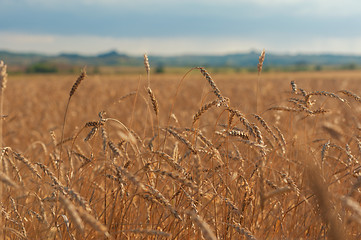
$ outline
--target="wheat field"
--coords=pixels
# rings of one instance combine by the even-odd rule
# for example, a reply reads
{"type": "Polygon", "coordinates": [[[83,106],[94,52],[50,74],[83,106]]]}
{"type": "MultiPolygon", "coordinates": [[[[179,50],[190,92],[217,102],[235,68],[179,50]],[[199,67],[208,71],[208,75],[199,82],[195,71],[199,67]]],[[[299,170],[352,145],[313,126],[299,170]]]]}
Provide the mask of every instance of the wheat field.
{"type": "Polygon", "coordinates": [[[2,119],[1,190],[1,233],[4,239],[226,239],[361,239],[361,233],[361,176],[360,91],[361,72],[270,73],[214,74],[203,68],[195,68],[183,74],[153,74],[147,63],[143,75],[84,75],[50,75],[10,75],[2,93],[3,115],[2,119]]]}

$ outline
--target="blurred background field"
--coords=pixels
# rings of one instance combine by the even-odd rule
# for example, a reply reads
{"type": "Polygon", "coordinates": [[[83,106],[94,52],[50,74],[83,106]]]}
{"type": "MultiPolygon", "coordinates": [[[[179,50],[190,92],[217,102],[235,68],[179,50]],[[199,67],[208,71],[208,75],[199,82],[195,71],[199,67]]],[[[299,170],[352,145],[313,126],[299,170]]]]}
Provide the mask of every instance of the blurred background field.
{"type": "MultiPolygon", "coordinates": [[[[76,78],[76,74],[66,74],[22,74],[10,75],[9,86],[7,90],[8,97],[5,101],[5,110],[9,116],[6,120],[6,125],[12,130],[5,136],[11,144],[18,142],[20,147],[20,139],[25,139],[31,133],[33,141],[37,137],[47,138],[50,130],[60,131],[64,111],[69,87],[76,78]],[[25,131],[19,126],[28,126],[31,132],[25,131]]],[[[98,112],[105,110],[114,117],[122,120],[126,123],[130,121],[133,109],[128,105],[134,100],[131,98],[118,101],[121,97],[138,90],[143,92],[147,81],[145,75],[134,73],[130,74],[125,73],[121,74],[95,74],[89,73],[82,89],[73,100],[69,115],[69,123],[75,124],[70,129],[81,126],[84,122],[97,116],[98,112]]],[[[361,77],[361,71],[325,71],[321,72],[284,72],[262,73],[261,90],[262,97],[261,113],[273,106],[281,104],[290,89],[290,82],[293,81],[310,89],[320,89],[331,92],[346,89],[355,92],[359,91],[359,84],[361,77]]],[[[212,75],[222,92],[232,100],[232,104],[247,115],[255,112],[257,73],[225,73],[221,71],[213,73],[211,68],[212,75]]],[[[204,94],[210,91],[206,82],[199,73],[194,70],[186,78],[182,86],[182,93],[177,97],[176,114],[183,125],[189,125],[192,121],[192,113],[195,113],[204,101],[204,94]]],[[[153,90],[157,96],[162,114],[162,121],[166,120],[168,112],[179,82],[188,68],[179,68],[175,73],[153,74],[151,78],[153,90]]],[[[138,109],[139,113],[148,111],[145,105],[138,109]]],[[[138,100],[138,104],[145,104],[143,100],[138,100]]],[[[139,125],[140,130],[145,123],[139,125]]]]}

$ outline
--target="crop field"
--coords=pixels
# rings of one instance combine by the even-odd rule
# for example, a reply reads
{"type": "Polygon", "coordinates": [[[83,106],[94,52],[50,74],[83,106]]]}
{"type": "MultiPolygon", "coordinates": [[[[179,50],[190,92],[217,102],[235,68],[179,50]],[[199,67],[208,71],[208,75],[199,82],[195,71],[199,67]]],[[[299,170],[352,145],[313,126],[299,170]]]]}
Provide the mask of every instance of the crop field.
{"type": "Polygon", "coordinates": [[[182,74],[153,74],[151,67],[149,73],[122,75],[86,75],[80,68],[78,74],[66,75],[9,75],[6,87],[2,89],[2,102],[1,203],[1,226],[4,239],[231,239],[361,239],[361,167],[360,163],[361,151],[361,72],[353,71],[292,73],[266,72],[220,74],[198,67],[182,74]]]}

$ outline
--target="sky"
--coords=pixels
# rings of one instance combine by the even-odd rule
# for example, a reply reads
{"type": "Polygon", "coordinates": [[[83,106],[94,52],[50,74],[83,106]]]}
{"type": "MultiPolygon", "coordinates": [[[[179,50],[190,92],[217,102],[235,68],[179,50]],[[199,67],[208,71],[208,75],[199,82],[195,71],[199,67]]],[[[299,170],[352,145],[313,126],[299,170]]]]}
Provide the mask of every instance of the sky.
{"type": "Polygon", "coordinates": [[[92,55],[114,50],[131,55],[139,55],[145,53],[159,55],[207,54],[228,54],[246,52],[253,50],[284,54],[313,53],[361,54],[361,1],[357,0],[192,0],[27,0],[0,0],[0,50],[7,50],[19,52],[30,52],[50,54],[73,53],[92,55]]]}

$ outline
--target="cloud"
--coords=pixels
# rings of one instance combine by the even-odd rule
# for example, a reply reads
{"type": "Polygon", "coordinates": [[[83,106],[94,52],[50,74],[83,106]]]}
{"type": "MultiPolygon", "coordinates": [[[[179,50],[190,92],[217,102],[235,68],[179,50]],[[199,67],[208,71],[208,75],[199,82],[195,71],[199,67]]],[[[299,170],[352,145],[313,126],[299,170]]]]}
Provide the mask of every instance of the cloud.
{"type": "MultiPolygon", "coordinates": [[[[10,33],[26,34],[30,38],[22,37],[18,40],[14,38],[14,42],[27,40],[27,45],[17,47],[22,48],[32,46],[35,50],[46,46],[51,52],[51,47],[58,50],[60,45],[65,50],[73,51],[71,39],[75,41],[84,41],[79,47],[84,52],[87,46],[89,51],[104,51],[104,44],[100,50],[99,44],[109,43],[109,48],[118,48],[117,43],[121,42],[128,46],[133,46],[133,42],[137,43],[140,49],[152,48],[157,52],[169,52],[172,44],[176,43],[184,48],[176,48],[172,51],[184,52],[199,51],[195,46],[207,48],[216,51],[238,51],[242,43],[249,48],[262,48],[269,45],[272,49],[278,50],[285,46],[294,49],[304,50],[316,46],[323,51],[327,45],[330,51],[345,50],[349,47],[336,44],[339,40],[357,47],[353,40],[361,37],[361,1],[355,0],[275,0],[271,1],[267,0],[151,0],[76,0],[0,0],[2,7],[0,31],[10,33]],[[31,44],[30,36],[42,36],[31,44]],[[216,42],[221,39],[226,45],[217,47],[216,42]],[[162,42],[165,50],[157,47],[157,42],[162,42]],[[321,40],[326,44],[316,44],[321,40]],[[66,46],[60,39],[69,44],[66,46]],[[339,48],[333,50],[334,45],[339,48]],[[38,41],[40,46],[35,46],[38,41]]],[[[0,48],[7,48],[12,47],[12,42],[0,37],[0,48]]],[[[128,52],[135,52],[135,47],[128,52]]]]}
{"type": "Polygon", "coordinates": [[[24,44],[25,45],[33,45],[52,44],[56,41],[56,37],[51,35],[37,35],[33,34],[15,33],[8,33],[0,32],[1,37],[0,44],[0,45],[4,46],[8,46],[12,45],[17,46],[24,44]]]}
{"type": "Polygon", "coordinates": [[[16,7],[26,6],[37,7],[43,9],[56,9],[61,8],[70,10],[72,9],[80,11],[83,7],[92,9],[97,8],[100,10],[105,9],[109,10],[118,9],[119,13],[130,10],[136,12],[160,12],[166,9],[174,14],[180,14],[187,15],[188,12],[203,14],[207,12],[217,13],[225,9],[232,10],[237,10],[241,15],[248,12],[252,15],[264,15],[281,12],[286,15],[287,13],[308,16],[345,16],[361,14],[361,1],[357,0],[271,0],[215,0],[125,0],[71,0],[2,0],[5,6],[18,6],[16,7]],[[248,9],[253,11],[243,11],[248,9]]]}
{"type": "Polygon", "coordinates": [[[85,35],[69,36],[54,35],[22,34],[17,34],[6,32],[0,32],[0,45],[4,50],[34,52],[56,54],[64,52],[71,53],[96,54],[115,49],[115,50],[132,55],[140,55],[144,53],[159,55],[205,54],[222,54],[229,53],[246,52],[252,49],[261,51],[264,47],[267,52],[280,53],[331,53],[354,54],[361,54],[361,37],[350,38],[336,37],[335,38],[321,37],[312,39],[291,37],[285,41],[282,36],[269,39],[246,37],[237,37],[233,38],[225,37],[215,37],[211,38],[205,37],[153,37],[143,38],[121,37],[105,37],[85,35]]]}
{"type": "Polygon", "coordinates": [[[113,37],[105,37],[84,35],[72,36],[49,35],[17,34],[5,32],[0,32],[1,37],[0,40],[0,46],[7,46],[5,50],[18,51],[32,51],[44,53],[57,54],[63,52],[71,52],[87,54],[96,54],[113,49],[129,54],[140,54],[144,53],[166,55],[194,53],[205,54],[221,54],[225,52],[243,51],[247,51],[251,48],[256,46],[254,40],[247,40],[220,38],[209,39],[204,37],[183,38],[177,37],[170,37],[166,38],[162,37],[134,38],[121,37],[117,38],[113,37]]]}

